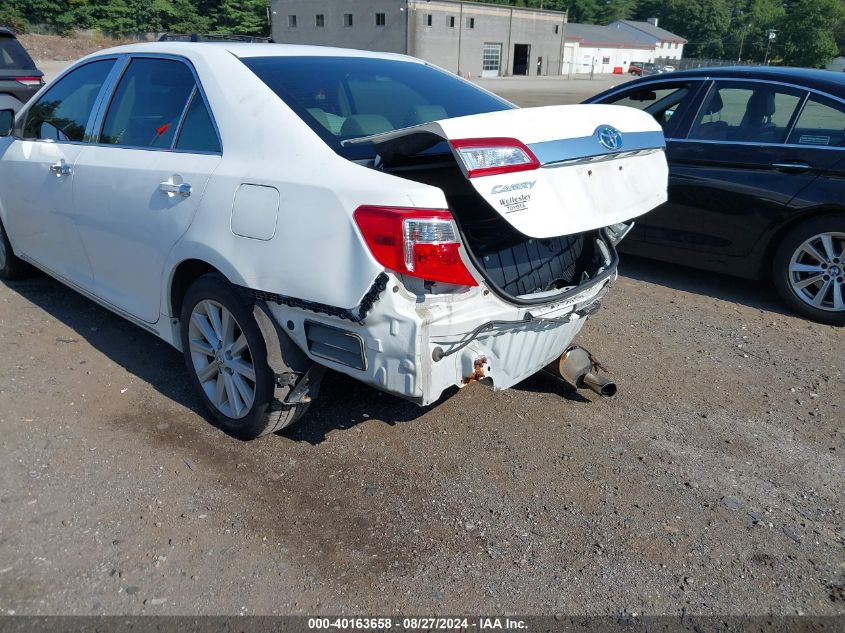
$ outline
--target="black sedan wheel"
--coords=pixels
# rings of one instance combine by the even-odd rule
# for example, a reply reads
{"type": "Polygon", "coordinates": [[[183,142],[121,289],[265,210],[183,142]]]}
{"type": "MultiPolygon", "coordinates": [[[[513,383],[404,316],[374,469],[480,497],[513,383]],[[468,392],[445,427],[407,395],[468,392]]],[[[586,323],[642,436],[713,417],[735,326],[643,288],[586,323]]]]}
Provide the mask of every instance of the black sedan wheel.
{"type": "Polygon", "coordinates": [[[816,321],[836,325],[845,325],[845,215],[822,216],[806,222],[793,229],[782,242],[776,253],[773,264],[773,276],[776,288],[787,304],[800,314],[816,321]]]}

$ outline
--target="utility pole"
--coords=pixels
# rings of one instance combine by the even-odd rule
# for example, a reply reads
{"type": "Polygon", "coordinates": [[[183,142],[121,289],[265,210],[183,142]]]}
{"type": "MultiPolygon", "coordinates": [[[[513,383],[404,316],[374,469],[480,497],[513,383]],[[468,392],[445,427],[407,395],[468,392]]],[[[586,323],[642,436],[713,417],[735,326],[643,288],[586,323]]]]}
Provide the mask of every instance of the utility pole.
{"type": "Polygon", "coordinates": [[[744,45],[744,40],[746,36],[747,29],[749,28],[750,24],[746,24],[743,28],[737,61],[741,63],[742,57],[742,53],[744,45]]]}
{"type": "Polygon", "coordinates": [[[777,30],[771,29],[768,32],[767,45],[764,58],[764,65],[768,65],[768,58],[771,41],[772,42],[776,37],[777,30]]]}

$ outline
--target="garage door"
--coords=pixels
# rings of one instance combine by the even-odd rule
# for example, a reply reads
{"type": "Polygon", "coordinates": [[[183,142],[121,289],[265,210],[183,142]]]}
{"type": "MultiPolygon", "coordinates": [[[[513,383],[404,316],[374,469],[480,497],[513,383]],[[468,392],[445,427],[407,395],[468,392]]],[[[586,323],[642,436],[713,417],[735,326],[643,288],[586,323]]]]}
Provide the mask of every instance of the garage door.
{"type": "Polygon", "coordinates": [[[499,76],[501,63],[502,43],[485,43],[483,46],[482,77],[490,77],[499,76]]]}

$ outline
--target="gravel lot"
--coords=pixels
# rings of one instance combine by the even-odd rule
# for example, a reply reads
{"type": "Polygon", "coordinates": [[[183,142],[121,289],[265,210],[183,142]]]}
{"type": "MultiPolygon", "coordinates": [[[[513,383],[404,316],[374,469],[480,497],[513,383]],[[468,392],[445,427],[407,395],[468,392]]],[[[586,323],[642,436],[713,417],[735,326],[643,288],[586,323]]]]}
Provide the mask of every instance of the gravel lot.
{"type": "MultiPolygon", "coordinates": [[[[308,418],[289,432],[247,444],[233,440],[207,424],[186,382],[181,356],[156,339],[44,276],[0,288],[0,613],[359,614],[508,612],[526,614],[845,614],[845,534],[843,530],[845,391],[842,330],[785,315],[769,291],[757,284],[624,257],[621,277],[577,341],[595,353],[619,382],[620,394],[610,401],[577,391],[543,373],[502,394],[473,385],[424,410],[331,373],[308,418]]],[[[520,85],[516,79],[484,84],[523,104],[573,101],[605,87],[599,82],[536,80],[520,85]]]]}

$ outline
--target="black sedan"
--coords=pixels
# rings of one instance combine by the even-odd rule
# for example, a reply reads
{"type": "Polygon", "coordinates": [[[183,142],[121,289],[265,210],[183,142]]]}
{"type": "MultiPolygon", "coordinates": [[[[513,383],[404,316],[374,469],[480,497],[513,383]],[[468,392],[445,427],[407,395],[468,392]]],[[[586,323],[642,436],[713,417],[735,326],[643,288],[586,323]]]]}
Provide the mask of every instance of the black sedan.
{"type": "Polygon", "coordinates": [[[622,249],[637,255],[772,283],[785,302],[795,311],[813,320],[838,325],[845,325],[845,74],[807,69],[736,67],[686,71],[638,79],[594,96],[587,102],[625,105],[648,111],[663,125],[670,168],[669,202],[640,219],[622,249]]]}

